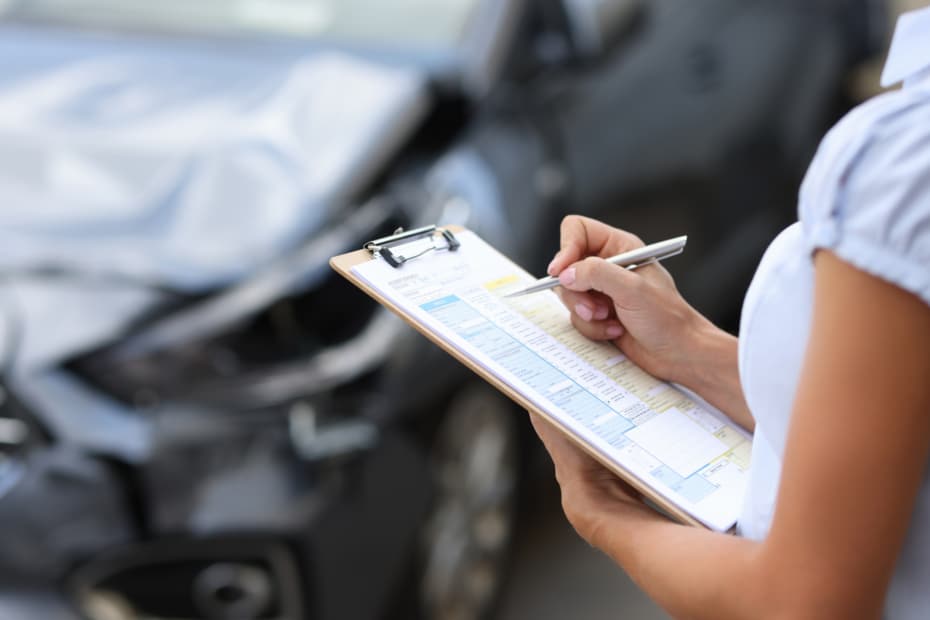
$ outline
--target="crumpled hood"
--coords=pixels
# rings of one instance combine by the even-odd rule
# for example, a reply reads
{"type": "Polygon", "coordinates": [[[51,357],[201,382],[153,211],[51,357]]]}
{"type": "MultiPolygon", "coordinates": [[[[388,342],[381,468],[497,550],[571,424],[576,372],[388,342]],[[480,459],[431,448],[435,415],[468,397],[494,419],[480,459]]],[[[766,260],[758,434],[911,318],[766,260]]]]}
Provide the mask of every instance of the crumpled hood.
{"type": "Polygon", "coordinates": [[[343,54],[319,51],[281,60],[267,55],[251,58],[225,42],[226,48],[171,48],[170,41],[137,43],[119,39],[67,38],[62,32],[0,31],[0,240],[2,269],[58,265],[154,280],[179,288],[198,289],[239,277],[315,230],[369,180],[413,131],[426,110],[425,77],[411,70],[379,65],[343,54]]]}
{"type": "Polygon", "coordinates": [[[6,326],[17,326],[18,366],[43,367],[112,337],[119,329],[162,298],[156,287],[192,292],[212,289],[245,277],[325,225],[364,188],[413,133],[428,110],[426,77],[414,70],[377,64],[331,50],[279,56],[259,47],[158,40],[110,38],[0,27],[0,307],[0,311],[16,313],[16,320],[0,321],[0,351],[6,326]]]}

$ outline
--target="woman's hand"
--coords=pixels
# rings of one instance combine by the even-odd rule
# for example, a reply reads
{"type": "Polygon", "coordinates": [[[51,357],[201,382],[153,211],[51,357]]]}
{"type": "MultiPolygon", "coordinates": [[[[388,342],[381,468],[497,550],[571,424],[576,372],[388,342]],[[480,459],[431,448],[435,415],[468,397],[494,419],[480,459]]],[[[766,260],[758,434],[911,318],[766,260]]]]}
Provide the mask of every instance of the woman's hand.
{"type": "Polygon", "coordinates": [[[623,525],[623,517],[643,511],[652,513],[641,501],[639,493],[575,445],[547,421],[537,414],[530,413],[531,423],[551,457],[555,468],[555,476],[561,490],[562,507],[568,520],[583,539],[591,545],[601,548],[607,543],[602,539],[604,527],[615,531],[623,525]]]}
{"type": "Polygon", "coordinates": [[[602,259],[644,246],[640,239],[634,235],[589,218],[573,215],[563,219],[561,230],[561,248],[549,266],[548,274],[559,277],[561,284],[561,298],[570,311],[573,325],[582,333],[594,340],[613,340],[632,361],[657,378],[688,383],[684,379],[693,363],[696,336],[701,330],[716,329],[681,297],[670,274],[658,263],[644,266],[633,272],[607,262],[602,259]]]}

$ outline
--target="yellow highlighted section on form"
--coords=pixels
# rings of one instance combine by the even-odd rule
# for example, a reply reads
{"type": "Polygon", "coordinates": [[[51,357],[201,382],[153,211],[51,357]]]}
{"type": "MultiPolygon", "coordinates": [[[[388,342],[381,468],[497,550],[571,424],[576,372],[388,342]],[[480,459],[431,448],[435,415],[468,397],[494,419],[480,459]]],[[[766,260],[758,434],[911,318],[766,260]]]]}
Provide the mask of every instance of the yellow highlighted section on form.
{"type": "Polygon", "coordinates": [[[484,288],[489,291],[492,291],[512,285],[519,281],[519,277],[515,274],[513,274],[499,279],[484,283],[484,288]]]}

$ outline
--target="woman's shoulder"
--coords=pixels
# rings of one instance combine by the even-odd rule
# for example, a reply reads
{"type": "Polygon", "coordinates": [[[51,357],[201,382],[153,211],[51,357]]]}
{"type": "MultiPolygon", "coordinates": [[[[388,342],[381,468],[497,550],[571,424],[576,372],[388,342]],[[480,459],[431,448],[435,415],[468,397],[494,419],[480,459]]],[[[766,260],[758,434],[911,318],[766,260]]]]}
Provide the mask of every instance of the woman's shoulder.
{"type": "MultiPolygon", "coordinates": [[[[866,155],[887,146],[895,146],[903,142],[920,142],[930,136],[930,125],[926,122],[930,114],[930,87],[922,89],[890,91],[875,97],[854,108],[835,124],[822,140],[805,177],[801,190],[801,199],[816,198],[833,185],[842,185],[866,155]]],[[[802,204],[802,217],[804,208],[814,207],[818,204],[802,204]]]]}
{"type": "Polygon", "coordinates": [[[914,292],[930,304],[930,88],[895,91],[875,98],[853,110],[832,129],[822,142],[802,186],[799,206],[800,216],[808,249],[829,249],[856,266],[914,292]]]}

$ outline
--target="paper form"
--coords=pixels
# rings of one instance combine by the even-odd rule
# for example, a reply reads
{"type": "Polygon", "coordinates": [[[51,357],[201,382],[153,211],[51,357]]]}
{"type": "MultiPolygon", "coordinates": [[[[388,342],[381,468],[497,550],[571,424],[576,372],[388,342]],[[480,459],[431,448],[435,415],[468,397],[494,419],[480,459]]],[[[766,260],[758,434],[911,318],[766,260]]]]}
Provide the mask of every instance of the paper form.
{"type": "Polygon", "coordinates": [[[439,252],[407,263],[400,269],[394,269],[381,260],[374,260],[352,267],[358,276],[479,365],[483,366],[559,421],[598,452],[713,529],[725,531],[734,524],[741,508],[749,462],[751,439],[723,415],[704,408],[676,387],[658,380],[638,368],[612,344],[594,342],[579,334],[570,323],[569,314],[552,291],[508,299],[501,296],[533,281],[532,277],[469,231],[457,235],[463,246],[456,252],[439,252]]]}
{"type": "Polygon", "coordinates": [[[663,413],[628,431],[626,437],[661,461],[682,478],[686,478],[694,474],[711,461],[727,451],[727,446],[709,432],[705,431],[687,416],[683,414],[676,408],[669,408],[663,413]]]}

